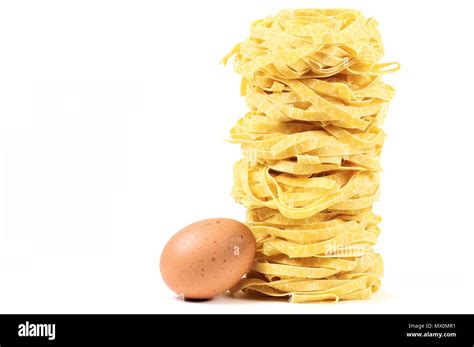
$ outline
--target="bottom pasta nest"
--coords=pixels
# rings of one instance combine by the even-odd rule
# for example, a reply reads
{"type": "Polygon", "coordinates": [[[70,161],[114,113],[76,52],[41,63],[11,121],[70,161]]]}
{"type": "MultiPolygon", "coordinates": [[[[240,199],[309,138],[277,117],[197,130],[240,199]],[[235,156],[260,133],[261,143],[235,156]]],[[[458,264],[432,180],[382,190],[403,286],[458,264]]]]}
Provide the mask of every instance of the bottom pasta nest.
{"type": "Polygon", "coordinates": [[[382,257],[371,249],[376,240],[380,230],[377,226],[381,218],[373,213],[369,209],[350,214],[328,210],[308,218],[297,220],[284,217],[277,211],[266,207],[248,210],[247,224],[255,235],[257,243],[257,253],[251,270],[243,280],[230,290],[234,293],[241,291],[251,294],[259,293],[275,297],[289,297],[290,302],[300,303],[307,302],[330,301],[367,299],[379,289],[383,268],[382,257]]]}

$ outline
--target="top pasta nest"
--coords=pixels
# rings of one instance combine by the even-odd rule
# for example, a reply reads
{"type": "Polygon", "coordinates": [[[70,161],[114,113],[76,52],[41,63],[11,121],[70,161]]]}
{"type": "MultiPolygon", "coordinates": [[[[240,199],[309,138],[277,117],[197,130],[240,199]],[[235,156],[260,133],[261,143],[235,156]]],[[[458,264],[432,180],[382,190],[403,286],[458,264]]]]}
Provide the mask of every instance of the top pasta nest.
{"type": "Polygon", "coordinates": [[[230,57],[235,56],[234,64],[236,71],[246,79],[251,80],[257,77],[271,77],[279,79],[326,78],[340,73],[351,74],[364,74],[377,75],[398,70],[398,63],[378,64],[384,52],[380,35],[377,29],[378,23],[374,18],[365,18],[359,11],[342,9],[300,9],[298,10],[284,10],[275,15],[254,21],[251,25],[250,34],[247,40],[238,44],[224,59],[224,64],[230,57]]]}

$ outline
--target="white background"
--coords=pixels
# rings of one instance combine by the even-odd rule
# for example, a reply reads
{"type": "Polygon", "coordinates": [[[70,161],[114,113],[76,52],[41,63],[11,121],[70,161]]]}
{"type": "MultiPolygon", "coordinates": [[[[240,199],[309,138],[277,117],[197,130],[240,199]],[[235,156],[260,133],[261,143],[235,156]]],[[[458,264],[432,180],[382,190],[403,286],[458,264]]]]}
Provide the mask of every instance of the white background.
{"type": "Polygon", "coordinates": [[[471,150],[474,146],[473,79],[472,13],[466,1],[290,1],[277,0],[225,1],[1,1],[0,12],[0,313],[170,313],[189,312],[218,313],[254,312],[375,313],[474,313],[472,198],[474,194],[471,150]],[[213,217],[244,218],[244,209],[230,198],[233,162],[240,156],[238,146],[225,143],[229,129],[245,111],[244,100],[239,97],[239,78],[230,67],[219,66],[220,57],[248,35],[249,22],[288,7],[352,7],[378,19],[386,50],[385,61],[401,61],[401,71],[385,79],[398,89],[386,122],[387,141],[383,156],[384,168],[381,199],[375,208],[383,215],[382,232],[376,248],[385,258],[385,275],[381,291],[368,301],[333,304],[291,304],[284,302],[235,299],[224,296],[205,303],[182,303],[161,281],[158,265],[161,249],[173,233],[195,220],[213,217]]]}

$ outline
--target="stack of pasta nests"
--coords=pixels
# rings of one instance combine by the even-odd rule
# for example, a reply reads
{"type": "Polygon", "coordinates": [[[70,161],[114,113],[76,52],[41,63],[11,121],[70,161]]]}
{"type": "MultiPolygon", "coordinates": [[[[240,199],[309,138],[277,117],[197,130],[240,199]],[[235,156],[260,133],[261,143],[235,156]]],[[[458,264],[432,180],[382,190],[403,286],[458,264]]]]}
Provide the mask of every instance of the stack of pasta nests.
{"type": "Polygon", "coordinates": [[[379,193],[380,156],[385,135],[381,128],[389,101],[393,98],[394,88],[382,82],[380,75],[397,70],[398,63],[378,63],[383,55],[383,48],[376,21],[352,10],[284,10],[275,15],[253,22],[249,39],[235,47],[224,59],[224,64],[233,56],[235,69],[242,77],[242,92],[250,110],[231,130],[232,141],[241,144],[243,159],[235,163],[233,197],[247,207],[247,223],[257,239],[257,254],[252,270],[232,291],[257,292],[272,296],[289,296],[291,302],[311,302],[327,300],[366,299],[378,290],[383,269],[381,256],[373,251],[379,232],[380,217],[371,211],[379,193]]]}

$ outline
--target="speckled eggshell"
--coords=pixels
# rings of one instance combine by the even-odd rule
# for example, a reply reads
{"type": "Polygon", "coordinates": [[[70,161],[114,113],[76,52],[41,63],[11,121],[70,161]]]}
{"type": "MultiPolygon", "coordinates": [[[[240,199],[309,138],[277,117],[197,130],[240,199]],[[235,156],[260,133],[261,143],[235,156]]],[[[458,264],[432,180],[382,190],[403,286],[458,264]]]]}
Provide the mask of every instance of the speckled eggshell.
{"type": "Polygon", "coordinates": [[[178,232],[169,240],[162,253],[160,263],[160,270],[165,283],[176,293],[190,299],[209,299],[226,291],[236,284],[250,268],[254,258],[256,246],[254,236],[248,227],[235,220],[223,218],[215,218],[200,221],[187,226],[178,232]]]}

